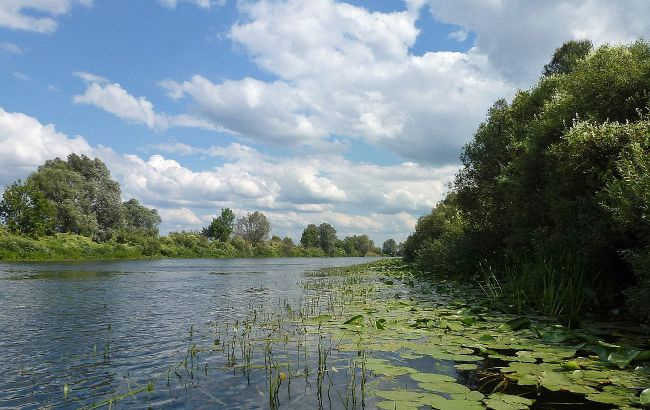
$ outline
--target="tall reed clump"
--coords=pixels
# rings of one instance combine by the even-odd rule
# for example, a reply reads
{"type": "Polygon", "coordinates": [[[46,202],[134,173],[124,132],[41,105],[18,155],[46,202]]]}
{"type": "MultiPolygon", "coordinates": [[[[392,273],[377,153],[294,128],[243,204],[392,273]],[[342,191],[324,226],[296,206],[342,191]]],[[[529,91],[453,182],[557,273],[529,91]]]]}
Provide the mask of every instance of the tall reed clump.
{"type": "Polygon", "coordinates": [[[586,265],[583,259],[573,254],[566,254],[547,258],[525,259],[520,261],[506,260],[501,270],[497,271],[489,265],[481,265],[482,278],[480,285],[487,297],[498,306],[521,313],[527,310],[534,310],[546,315],[553,316],[573,317],[584,308],[587,285],[586,265]]]}

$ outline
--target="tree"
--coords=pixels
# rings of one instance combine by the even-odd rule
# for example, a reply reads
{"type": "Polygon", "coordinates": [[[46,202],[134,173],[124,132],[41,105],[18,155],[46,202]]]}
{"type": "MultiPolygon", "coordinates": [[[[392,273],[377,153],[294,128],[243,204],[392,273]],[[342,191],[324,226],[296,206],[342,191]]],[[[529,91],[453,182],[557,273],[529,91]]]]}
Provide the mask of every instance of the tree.
{"type": "Polygon", "coordinates": [[[337,239],[336,230],[333,226],[328,223],[322,223],[318,228],[319,235],[318,240],[320,248],[328,255],[331,255],[334,251],[337,239]]]}
{"type": "Polygon", "coordinates": [[[559,48],[555,52],[551,61],[544,66],[543,75],[547,76],[555,74],[566,74],[572,72],[579,61],[584,60],[591,51],[593,46],[590,40],[572,40],[565,43],[559,48]]]}
{"type": "Polygon", "coordinates": [[[348,256],[365,256],[369,252],[374,249],[374,242],[365,234],[360,236],[356,235],[345,237],[343,241],[343,247],[345,251],[348,256]]]}
{"type": "Polygon", "coordinates": [[[158,234],[158,226],[162,221],[156,209],[150,209],[140,204],[138,200],[134,199],[130,199],[122,204],[123,220],[123,225],[126,229],[137,230],[141,230],[156,235],[158,234]]]}
{"type": "Polygon", "coordinates": [[[318,227],[314,224],[309,224],[303,231],[300,241],[302,247],[306,249],[311,248],[315,248],[319,247],[319,231],[318,227]]]}
{"type": "Polygon", "coordinates": [[[237,220],[235,231],[236,235],[249,242],[253,247],[261,244],[267,240],[270,232],[270,225],[265,215],[258,211],[253,212],[255,213],[249,213],[245,216],[237,220]]]}
{"type": "Polygon", "coordinates": [[[209,238],[218,241],[225,242],[229,239],[234,229],[235,215],[233,211],[229,208],[222,208],[220,216],[212,219],[212,221],[209,226],[203,229],[202,233],[209,238]]]}
{"type": "Polygon", "coordinates": [[[386,255],[392,256],[396,256],[398,252],[398,248],[397,244],[395,240],[391,238],[391,239],[384,241],[382,248],[382,253],[386,255]]]}
{"type": "Polygon", "coordinates": [[[31,185],[25,184],[18,180],[6,188],[3,194],[2,201],[0,201],[0,218],[3,220],[10,232],[21,234],[36,236],[47,234],[51,232],[54,228],[54,223],[56,212],[53,204],[46,199],[41,192],[31,185]]]}
{"type": "Polygon", "coordinates": [[[62,232],[71,232],[104,240],[110,238],[112,231],[122,226],[122,207],[119,184],[111,179],[110,173],[104,163],[98,159],[91,159],[83,155],[70,154],[66,161],[59,158],[46,161],[38,170],[30,175],[27,182],[41,192],[45,198],[51,201],[56,209],[55,230],[62,232]]]}

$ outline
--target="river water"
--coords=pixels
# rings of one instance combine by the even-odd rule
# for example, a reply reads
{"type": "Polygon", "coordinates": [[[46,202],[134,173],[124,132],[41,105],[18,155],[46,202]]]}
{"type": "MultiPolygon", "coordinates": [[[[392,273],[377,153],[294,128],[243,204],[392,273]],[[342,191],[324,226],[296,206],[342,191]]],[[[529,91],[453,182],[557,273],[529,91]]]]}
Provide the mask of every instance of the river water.
{"type": "MultiPolygon", "coordinates": [[[[199,364],[188,351],[192,345],[210,345],[220,322],[234,323],[250,314],[251,306],[292,306],[299,302],[303,288],[300,284],[306,273],[323,267],[344,266],[367,262],[373,258],[210,259],[97,262],[89,263],[40,263],[0,264],[0,408],[74,408],[102,404],[115,408],[262,408],[270,406],[262,373],[244,376],[241,372],[207,371],[224,364],[205,360],[199,364]]],[[[311,407],[310,400],[298,401],[286,407],[311,407]]]]}

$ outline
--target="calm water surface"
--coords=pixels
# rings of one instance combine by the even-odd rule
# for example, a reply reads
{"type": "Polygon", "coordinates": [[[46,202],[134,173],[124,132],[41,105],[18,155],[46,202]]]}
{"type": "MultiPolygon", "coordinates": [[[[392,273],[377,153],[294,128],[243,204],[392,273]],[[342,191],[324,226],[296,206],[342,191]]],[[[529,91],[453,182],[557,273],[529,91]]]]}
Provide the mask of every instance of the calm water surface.
{"type": "MultiPolygon", "coordinates": [[[[234,322],[249,314],[251,306],[291,305],[297,303],[303,291],[301,284],[305,273],[323,267],[348,265],[369,262],[371,258],[275,258],[267,259],[121,261],[117,262],[0,264],[0,408],[79,408],[144,387],[155,377],[155,391],[124,398],[113,404],[113,408],[263,408],[269,405],[262,383],[255,383],[235,371],[211,374],[206,371],[186,374],[170,373],[170,367],[186,356],[190,337],[203,342],[214,335],[211,331],[221,321],[234,322]]],[[[311,400],[302,400],[287,407],[311,408],[311,400]]]]}

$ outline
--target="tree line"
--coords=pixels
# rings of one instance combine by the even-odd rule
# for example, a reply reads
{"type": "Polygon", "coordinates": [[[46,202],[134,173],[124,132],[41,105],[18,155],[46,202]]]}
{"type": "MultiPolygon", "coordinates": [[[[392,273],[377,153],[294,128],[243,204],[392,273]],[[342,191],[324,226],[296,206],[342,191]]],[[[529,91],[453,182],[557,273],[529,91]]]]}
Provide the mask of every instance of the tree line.
{"type": "Polygon", "coordinates": [[[531,89],[518,91],[512,101],[499,100],[491,107],[485,120],[461,153],[462,166],[444,199],[428,214],[419,219],[415,231],[404,244],[404,257],[425,271],[477,278],[488,293],[515,310],[534,309],[561,316],[568,316],[587,311],[612,312],[625,301],[628,311],[643,319],[650,319],[650,181],[650,45],[644,41],[618,46],[605,45],[594,50],[590,41],[571,41],[556,50],[551,62],[544,67],[542,76],[531,89]]]}
{"type": "Polygon", "coordinates": [[[46,161],[24,181],[18,180],[6,187],[0,202],[0,244],[3,249],[0,253],[0,259],[16,259],[38,255],[64,258],[62,252],[72,258],[94,257],[235,257],[274,256],[366,256],[383,254],[397,256],[398,248],[394,240],[385,241],[383,249],[378,249],[367,235],[350,236],[340,240],[334,227],[326,222],[318,226],[311,224],[304,230],[299,244],[295,244],[292,238],[272,236],[270,223],[262,212],[256,211],[237,219],[233,211],[227,207],[205,227],[198,231],[171,232],[164,236],[159,235],[160,216],[156,209],[145,207],[134,198],[122,203],[120,185],[111,178],[109,170],[101,160],[72,153],[65,160],[58,158],[46,161]],[[36,240],[45,237],[55,238],[61,243],[69,241],[69,247],[78,247],[82,250],[68,252],[51,240],[45,241],[59,251],[31,249],[42,247],[36,240]],[[88,238],[89,241],[72,239],[70,235],[88,238]]]}

